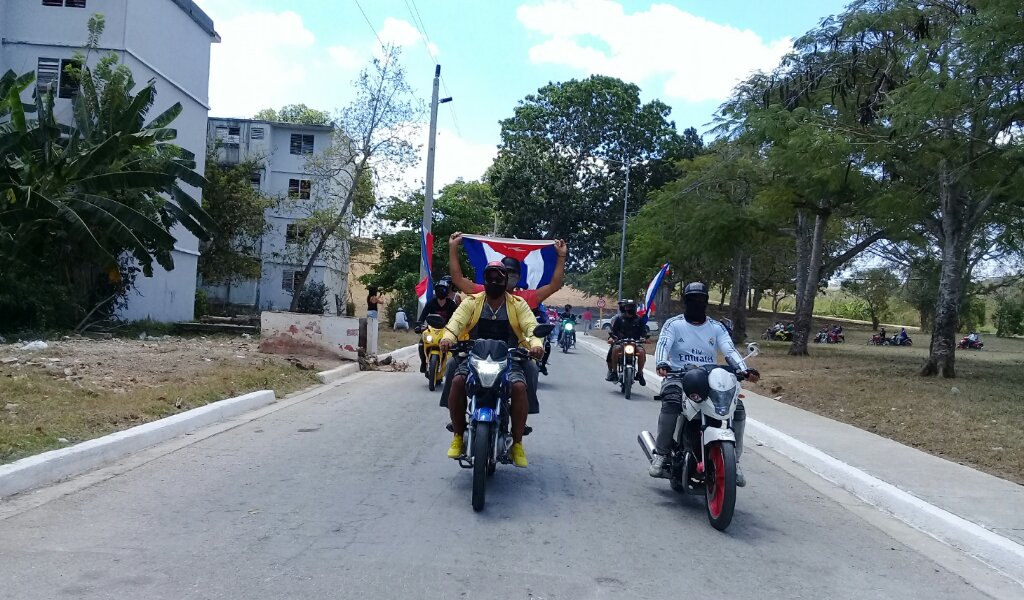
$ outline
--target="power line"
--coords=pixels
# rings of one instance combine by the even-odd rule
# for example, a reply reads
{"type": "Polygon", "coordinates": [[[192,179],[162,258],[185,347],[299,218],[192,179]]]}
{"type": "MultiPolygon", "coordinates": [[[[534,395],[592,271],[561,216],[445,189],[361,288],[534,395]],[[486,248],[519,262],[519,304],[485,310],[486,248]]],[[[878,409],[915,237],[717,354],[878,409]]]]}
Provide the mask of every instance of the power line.
{"type": "MultiPolygon", "coordinates": [[[[421,35],[421,40],[428,54],[435,65],[439,63],[436,56],[431,48],[431,42],[421,15],[415,0],[403,0],[412,18],[414,26],[421,35]]],[[[447,103],[456,132],[461,137],[461,132],[453,103],[447,103]]],[[[441,76],[441,84],[447,97],[453,96],[447,86],[444,76],[441,76]]]]}
{"type": "Polygon", "coordinates": [[[382,41],[363,8],[358,0],[354,0],[355,3],[371,30],[374,34],[377,40],[382,47],[386,46],[383,41],[382,41]]]}

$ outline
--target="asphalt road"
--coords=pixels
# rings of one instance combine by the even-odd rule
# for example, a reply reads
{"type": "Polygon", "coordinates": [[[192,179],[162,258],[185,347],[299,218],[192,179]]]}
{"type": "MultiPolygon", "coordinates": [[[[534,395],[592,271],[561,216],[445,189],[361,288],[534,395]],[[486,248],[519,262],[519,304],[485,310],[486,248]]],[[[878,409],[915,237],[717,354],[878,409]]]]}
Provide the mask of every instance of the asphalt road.
{"type": "Polygon", "coordinates": [[[967,582],[768,461],[760,448],[743,456],[749,487],[740,490],[735,519],[727,533],[712,530],[697,498],[682,497],[646,474],[646,462],[635,440],[639,430],[653,428],[658,410],[650,389],[640,389],[629,402],[603,381],[601,359],[581,349],[554,357],[550,377],[542,379],[541,414],[530,418],[536,431],[526,439],[529,469],[500,465],[489,486],[486,510],[474,514],[470,505],[471,474],[445,457],[450,435],[443,427],[448,417],[419,374],[370,373],[324,396],[290,406],[247,424],[172,451],[113,478],[14,514],[0,515],[0,597],[22,600],[61,598],[92,599],[491,598],[542,599],[589,598],[973,598],[986,597],[967,582]]]}

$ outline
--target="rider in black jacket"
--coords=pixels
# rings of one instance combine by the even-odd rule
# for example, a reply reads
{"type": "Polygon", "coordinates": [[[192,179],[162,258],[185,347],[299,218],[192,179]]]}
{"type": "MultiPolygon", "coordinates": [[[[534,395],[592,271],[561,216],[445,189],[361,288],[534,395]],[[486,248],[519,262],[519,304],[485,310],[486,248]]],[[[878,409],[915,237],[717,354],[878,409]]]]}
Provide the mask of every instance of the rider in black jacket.
{"type": "MultiPolygon", "coordinates": [[[[451,289],[450,285],[443,279],[434,286],[434,298],[427,302],[417,321],[415,329],[416,333],[420,333],[424,330],[427,317],[432,314],[436,314],[442,316],[446,323],[451,317],[457,307],[457,303],[448,296],[451,289]]],[[[420,373],[426,373],[426,359],[424,351],[422,337],[418,343],[418,350],[420,361],[420,373]]]]}
{"type": "MultiPolygon", "coordinates": [[[[611,382],[617,381],[617,365],[621,361],[623,346],[620,341],[626,339],[642,341],[648,339],[650,331],[643,318],[637,315],[637,303],[632,300],[625,300],[622,304],[624,308],[624,312],[616,317],[612,323],[609,336],[609,344],[613,345],[608,362],[609,373],[606,379],[611,382]]],[[[636,379],[642,386],[646,385],[643,373],[646,357],[643,347],[639,343],[636,347],[638,364],[636,379]]]]}

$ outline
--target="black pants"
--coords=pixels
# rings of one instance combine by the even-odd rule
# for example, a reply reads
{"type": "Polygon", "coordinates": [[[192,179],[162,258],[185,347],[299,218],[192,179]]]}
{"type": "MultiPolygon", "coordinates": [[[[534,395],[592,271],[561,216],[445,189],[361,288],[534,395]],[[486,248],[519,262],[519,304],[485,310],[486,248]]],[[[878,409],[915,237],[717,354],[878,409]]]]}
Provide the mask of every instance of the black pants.
{"type": "MultiPolygon", "coordinates": [[[[682,411],[683,392],[681,383],[677,380],[666,378],[663,382],[660,394],[662,399],[661,412],[659,416],[655,453],[666,456],[669,454],[673,443],[673,437],[678,418],[682,411]]],[[[733,419],[733,430],[737,439],[736,448],[737,460],[743,451],[743,436],[745,428],[745,409],[742,399],[738,399],[733,419]]]]}

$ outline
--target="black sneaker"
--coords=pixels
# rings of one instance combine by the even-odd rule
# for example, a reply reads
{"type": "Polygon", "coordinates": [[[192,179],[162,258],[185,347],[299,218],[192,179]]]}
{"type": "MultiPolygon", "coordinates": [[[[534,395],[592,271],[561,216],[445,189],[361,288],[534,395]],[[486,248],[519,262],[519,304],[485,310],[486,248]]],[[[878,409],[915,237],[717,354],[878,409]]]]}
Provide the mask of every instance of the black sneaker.
{"type": "Polygon", "coordinates": [[[636,379],[638,383],[642,386],[646,387],[646,383],[642,370],[637,373],[636,379]]]}
{"type": "Polygon", "coordinates": [[[611,382],[616,382],[618,379],[617,373],[613,371],[609,371],[606,377],[606,381],[611,382]]]}
{"type": "Polygon", "coordinates": [[[427,369],[426,366],[426,364],[421,362],[420,367],[420,372],[425,374],[427,369]]]}
{"type": "Polygon", "coordinates": [[[548,371],[546,365],[542,363],[541,363],[539,364],[538,365],[538,369],[540,373],[546,376],[548,375],[548,371]]]}

